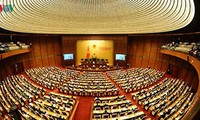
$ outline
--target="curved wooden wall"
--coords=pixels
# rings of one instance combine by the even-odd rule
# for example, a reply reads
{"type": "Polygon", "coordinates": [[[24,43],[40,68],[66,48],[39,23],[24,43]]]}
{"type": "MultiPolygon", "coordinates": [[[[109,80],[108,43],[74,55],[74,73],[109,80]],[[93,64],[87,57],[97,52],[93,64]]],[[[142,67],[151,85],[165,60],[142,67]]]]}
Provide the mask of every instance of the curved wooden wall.
{"type": "MultiPolygon", "coordinates": [[[[61,66],[61,38],[60,36],[36,35],[26,35],[22,36],[21,35],[17,36],[14,36],[13,38],[13,42],[21,41],[27,44],[32,44],[31,48],[31,52],[15,56],[9,57],[0,61],[0,70],[1,76],[2,78],[12,74],[11,66],[15,64],[15,63],[22,62],[24,67],[24,69],[37,67],[46,66],[61,66]]],[[[3,42],[8,42],[9,40],[6,41],[5,36],[0,36],[0,41],[3,42]]]]}
{"type": "MultiPolygon", "coordinates": [[[[171,42],[174,38],[174,36],[130,36],[128,42],[128,63],[131,64],[131,67],[150,67],[163,71],[167,71],[169,65],[176,69],[172,69],[172,74],[176,77],[187,82],[189,86],[192,86],[194,92],[196,92],[198,88],[198,75],[194,67],[189,63],[188,62],[176,57],[162,54],[160,52],[161,47],[163,44],[171,42]]],[[[190,37],[188,36],[187,35],[185,39],[187,39],[190,37]]],[[[182,38],[183,40],[183,36],[181,36],[182,38]]]]}

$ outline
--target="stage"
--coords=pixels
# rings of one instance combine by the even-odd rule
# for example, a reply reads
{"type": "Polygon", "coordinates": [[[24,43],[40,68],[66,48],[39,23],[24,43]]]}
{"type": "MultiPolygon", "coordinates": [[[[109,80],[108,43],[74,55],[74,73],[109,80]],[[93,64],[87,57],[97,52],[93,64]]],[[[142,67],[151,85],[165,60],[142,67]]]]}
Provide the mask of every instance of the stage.
{"type": "Polygon", "coordinates": [[[96,68],[92,67],[88,67],[74,66],[65,66],[65,68],[73,70],[82,71],[98,72],[102,72],[116,70],[123,69],[123,67],[113,66],[108,66],[104,68],[100,68],[94,67],[96,68]]]}

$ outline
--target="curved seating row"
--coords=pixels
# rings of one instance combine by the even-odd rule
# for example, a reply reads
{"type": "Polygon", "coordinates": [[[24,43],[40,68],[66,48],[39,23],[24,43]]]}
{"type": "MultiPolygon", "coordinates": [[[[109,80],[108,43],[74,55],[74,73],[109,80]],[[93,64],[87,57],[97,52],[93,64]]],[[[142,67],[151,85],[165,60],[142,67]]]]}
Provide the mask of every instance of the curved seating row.
{"type": "Polygon", "coordinates": [[[143,120],[146,119],[146,114],[144,112],[140,111],[138,111],[138,107],[136,105],[132,105],[131,101],[126,99],[124,95],[120,95],[122,96],[105,97],[98,97],[94,98],[94,104],[92,110],[92,119],[95,120],[108,120],[125,119],[139,119],[143,120]]]}
{"type": "Polygon", "coordinates": [[[126,93],[131,92],[142,89],[151,85],[156,82],[161,78],[163,77],[164,73],[165,72],[158,71],[154,69],[150,68],[132,68],[125,70],[108,71],[107,74],[107,75],[118,84],[120,88],[124,90],[126,93]]]}
{"type": "Polygon", "coordinates": [[[28,69],[26,70],[26,74],[34,81],[40,85],[46,88],[52,89],[52,90],[56,87],[58,88],[61,93],[66,93],[74,95],[93,96],[102,96],[113,95],[117,95],[119,91],[115,86],[115,85],[110,82],[103,73],[104,72],[83,72],[82,74],[78,71],[68,69],[64,70],[60,70],[59,68],[55,67],[41,67],[43,68],[38,67],[40,68],[36,68],[28,69]]]}
{"type": "Polygon", "coordinates": [[[73,96],[66,95],[62,95],[57,93],[50,92],[48,95],[44,95],[43,97],[38,99],[35,101],[34,101],[28,105],[25,106],[20,110],[19,111],[22,117],[26,119],[37,119],[44,120],[64,120],[69,119],[75,107],[76,105],[77,107],[78,102],[77,98],[73,96]]]}
{"type": "Polygon", "coordinates": [[[106,76],[105,76],[103,72],[85,72],[81,74],[73,79],[69,80],[68,82],[64,83],[63,84],[59,86],[59,91],[63,93],[66,93],[75,95],[92,96],[102,96],[113,95],[117,95],[119,92],[118,88],[116,88],[116,86],[110,82],[106,76]]]}
{"type": "Polygon", "coordinates": [[[0,87],[0,100],[2,104],[2,105],[7,112],[10,112],[11,107],[17,105],[19,109],[22,105],[23,106],[29,102],[30,102],[40,97],[45,94],[45,90],[32,84],[29,82],[27,80],[24,76],[20,75],[22,76],[10,76],[5,79],[6,80],[1,81],[0,87]]]}
{"type": "Polygon", "coordinates": [[[52,120],[65,120],[70,118],[73,111],[76,106],[77,106],[78,102],[77,98],[73,96],[63,95],[51,92],[47,95],[44,95],[43,97],[36,100],[32,102],[27,105],[23,106],[21,110],[18,110],[22,117],[22,118],[26,119],[30,120],[28,119],[52,120]]]}
{"type": "Polygon", "coordinates": [[[75,75],[79,74],[76,72],[72,72],[72,70],[60,70],[59,68],[55,67],[51,66],[53,67],[41,67],[29,69],[25,70],[26,74],[34,81],[38,84],[44,87],[52,90],[59,86],[60,84],[64,83],[68,80],[74,77],[74,75],[75,75]]]}
{"type": "Polygon", "coordinates": [[[77,99],[76,97],[67,95],[63,95],[56,93],[51,92],[47,95],[45,95],[46,91],[43,89],[32,84],[22,75],[20,76],[10,76],[5,79],[5,80],[0,82],[0,100],[1,104],[0,105],[2,114],[6,109],[6,114],[9,116],[8,119],[12,119],[13,116],[10,113],[12,107],[17,105],[20,115],[23,119],[34,120],[32,119],[49,120],[61,119],[65,120],[70,118],[72,113],[74,109],[77,105],[78,104],[77,99]]]}
{"type": "Polygon", "coordinates": [[[157,119],[181,119],[187,111],[189,108],[195,96],[194,93],[191,92],[191,87],[188,87],[185,82],[177,79],[169,78],[165,78],[163,81],[158,84],[154,85],[147,89],[144,89],[140,91],[133,93],[132,94],[132,98],[138,102],[144,109],[149,111],[152,115],[156,116],[157,119]]]}

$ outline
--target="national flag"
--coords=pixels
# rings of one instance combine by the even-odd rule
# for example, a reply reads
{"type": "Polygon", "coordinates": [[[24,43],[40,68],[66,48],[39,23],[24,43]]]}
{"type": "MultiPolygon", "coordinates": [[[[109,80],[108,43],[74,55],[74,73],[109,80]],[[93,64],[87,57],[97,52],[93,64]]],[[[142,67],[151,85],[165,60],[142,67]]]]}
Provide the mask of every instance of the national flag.
{"type": "Polygon", "coordinates": [[[90,54],[89,45],[87,48],[86,58],[89,59],[90,58],[90,54]]]}

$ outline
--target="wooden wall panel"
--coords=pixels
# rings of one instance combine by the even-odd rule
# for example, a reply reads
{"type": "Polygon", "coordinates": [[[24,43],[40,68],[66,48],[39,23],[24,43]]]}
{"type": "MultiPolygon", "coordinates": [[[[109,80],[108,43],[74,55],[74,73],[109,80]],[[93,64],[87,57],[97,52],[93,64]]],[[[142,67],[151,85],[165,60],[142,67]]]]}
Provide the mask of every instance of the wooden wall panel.
{"type": "Polygon", "coordinates": [[[152,68],[155,68],[155,59],[150,59],[149,62],[148,66],[152,68]]]}
{"type": "Polygon", "coordinates": [[[50,55],[48,56],[49,66],[55,66],[56,64],[54,55],[50,55]]]}
{"type": "Polygon", "coordinates": [[[143,46],[143,55],[146,59],[150,59],[149,58],[151,51],[151,40],[145,40],[145,44],[143,46]]]}
{"type": "Polygon", "coordinates": [[[51,37],[48,41],[47,39],[48,44],[47,42],[47,51],[48,55],[54,55],[54,41],[51,37]]]}
{"type": "Polygon", "coordinates": [[[149,59],[147,58],[143,58],[142,60],[141,67],[144,68],[148,67],[149,65],[149,59]]]}
{"type": "Polygon", "coordinates": [[[58,66],[62,66],[62,63],[61,58],[62,60],[61,56],[62,55],[56,55],[55,58],[55,65],[58,66]]]}
{"type": "Polygon", "coordinates": [[[191,87],[192,85],[192,91],[195,92],[196,90],[197,87],[198,89],[199,80],[198,79],[198,75],[197,74],[195,75],[194,76],[191,82],[190,83],[191,87]]]}
{"type": "MultiPolygon", "coordinates": [[[[9,58],[6,62],[5,60],[5,63],[4,63],[6,67],[9,66],[13,65],[12,61],[13,63],[13,59],[9,58]]],[[[9,68],[10,69],[6,68],[6,71],[8,75],[12,74],[12,70],[9,68]]]]}
{"type": "MultiPolygon", "coordinates": [[[[30,60],[29,58],[30,68],[34,68],[37,67],[36,62],[36,60],[32,58],[30,60]]],[[[27,67],[27,69],[28,69],[28,68],[27,67]]]]}
{"type": "MultiPolygon", "coordinates": [[[[34,35],[21,36],[19,35],[20,36],[15,36],[13,40],[16,44],[17,41],[23,42],[27,44],[32,44],[31,48],[31,52],[29,53],[19,55],[10,57],[0,61],[0,63],[3,67],[4,66],[5,70],[4,70],[0,68],[0,71],[3,77],[5,77],[11,74],[12,74],[11,66],[15,64],[15,63],[22,62],[25,69],[37,67],[48,66],[61,66],[61,37],[59,36],[34,35]],[[1,72],[4,71],[6,72],[1,72]]],[[[3,37],[0,36],[0,42],[2,42],[3,37]]]]}
{"type": "Polygon", "coordinates": [[[43,65],[41,57],[37,57],[36,59],[35,57],[36,63],[36,67],[42,67],[43,65]]]}
{"type": "Polygon", "coordinates": [[[180,67],[179,68],[177,77],[180,76],[181,72],[181,68],[183,67],[185,62],[179,58],[177,58],[178,63],[177,61],[176,64],[176,66],[180,67]]]}
{"type": "Polygon", "coordinates": [[[42,40],[40,40],[40,51],[42,55],[41,56],[41,57],[46,56],[48,55],[47,48],[47,44],[48,44],[46,39],[42,40]]]}
{"type": "Polygon", "coordinates": [[[187,76],[188,71],[189,67],[188,64],[184,64],[184,68],[183,66],[182,69],[179,70],[181,70],[179,76],[177,77],[184,80],[187,76]]]}
{"type": "Polygon", "coordinates": [[[192,72],[188,72],[187,75],[184,80],[190,87],[191,85],[191,81],[193,80],[194,74],[192,72]]]}
{"type": "Polygon", "coordinates": [[[61,55],[61,41],[54,40],[53,44],[54,46],[54,54],[57,55],[61,55]]]}
{"type": "Polygon", "coordinates": [[[5,66],[4,62],[1,61],[0,64],[1,68],[0,69],[0,80],[4,80],[2,79],[6,77],[9,75],[6,70],[5,67],[6,69],[6,64],[5,66]],[[3,70],[3,68],[4,68],[4,69],[3,70]]]}
{"type": "Polygon", "coordinates": [[[170,57],[169,62],[172,64],[176,64],[176,60],[178,60],[174,57],[170,57]]]}
{"type": "Polygon", "coordinates": [[[33,51],[36,57],[42,56],[41,55],[41,49],[40,42],[39,38],[37,38],[34,40],[33,47],[33,51]]]}
{"type": "Polygon", "coordinates": [[[47,56],[43,56],[45,57],[42,57],[42,66],[49,66],[49,61],[47,56]]]}
{"type": "Polygon", "coordinates": [[[141,67],[142,62],[142,58],[141,57],[137,57],[135,61],[135,67],[141,67]]]}
{"type": "Polygon", "coordinates": [[[162,61],[162,64],[160,70],[163,71],[167,71],[169,65],[167,61],[162,61]]]}
{"type": "Polygon", "coordinates": [[[23,61],[23,65],[24,69],[26,69],[31,68],[30,64],[30,60],[28,59],[26,58],[28,58],[28,54],[24,54],[26,55],[21,55],[23,56],[23,60],[21,61],[23,61]]]}

